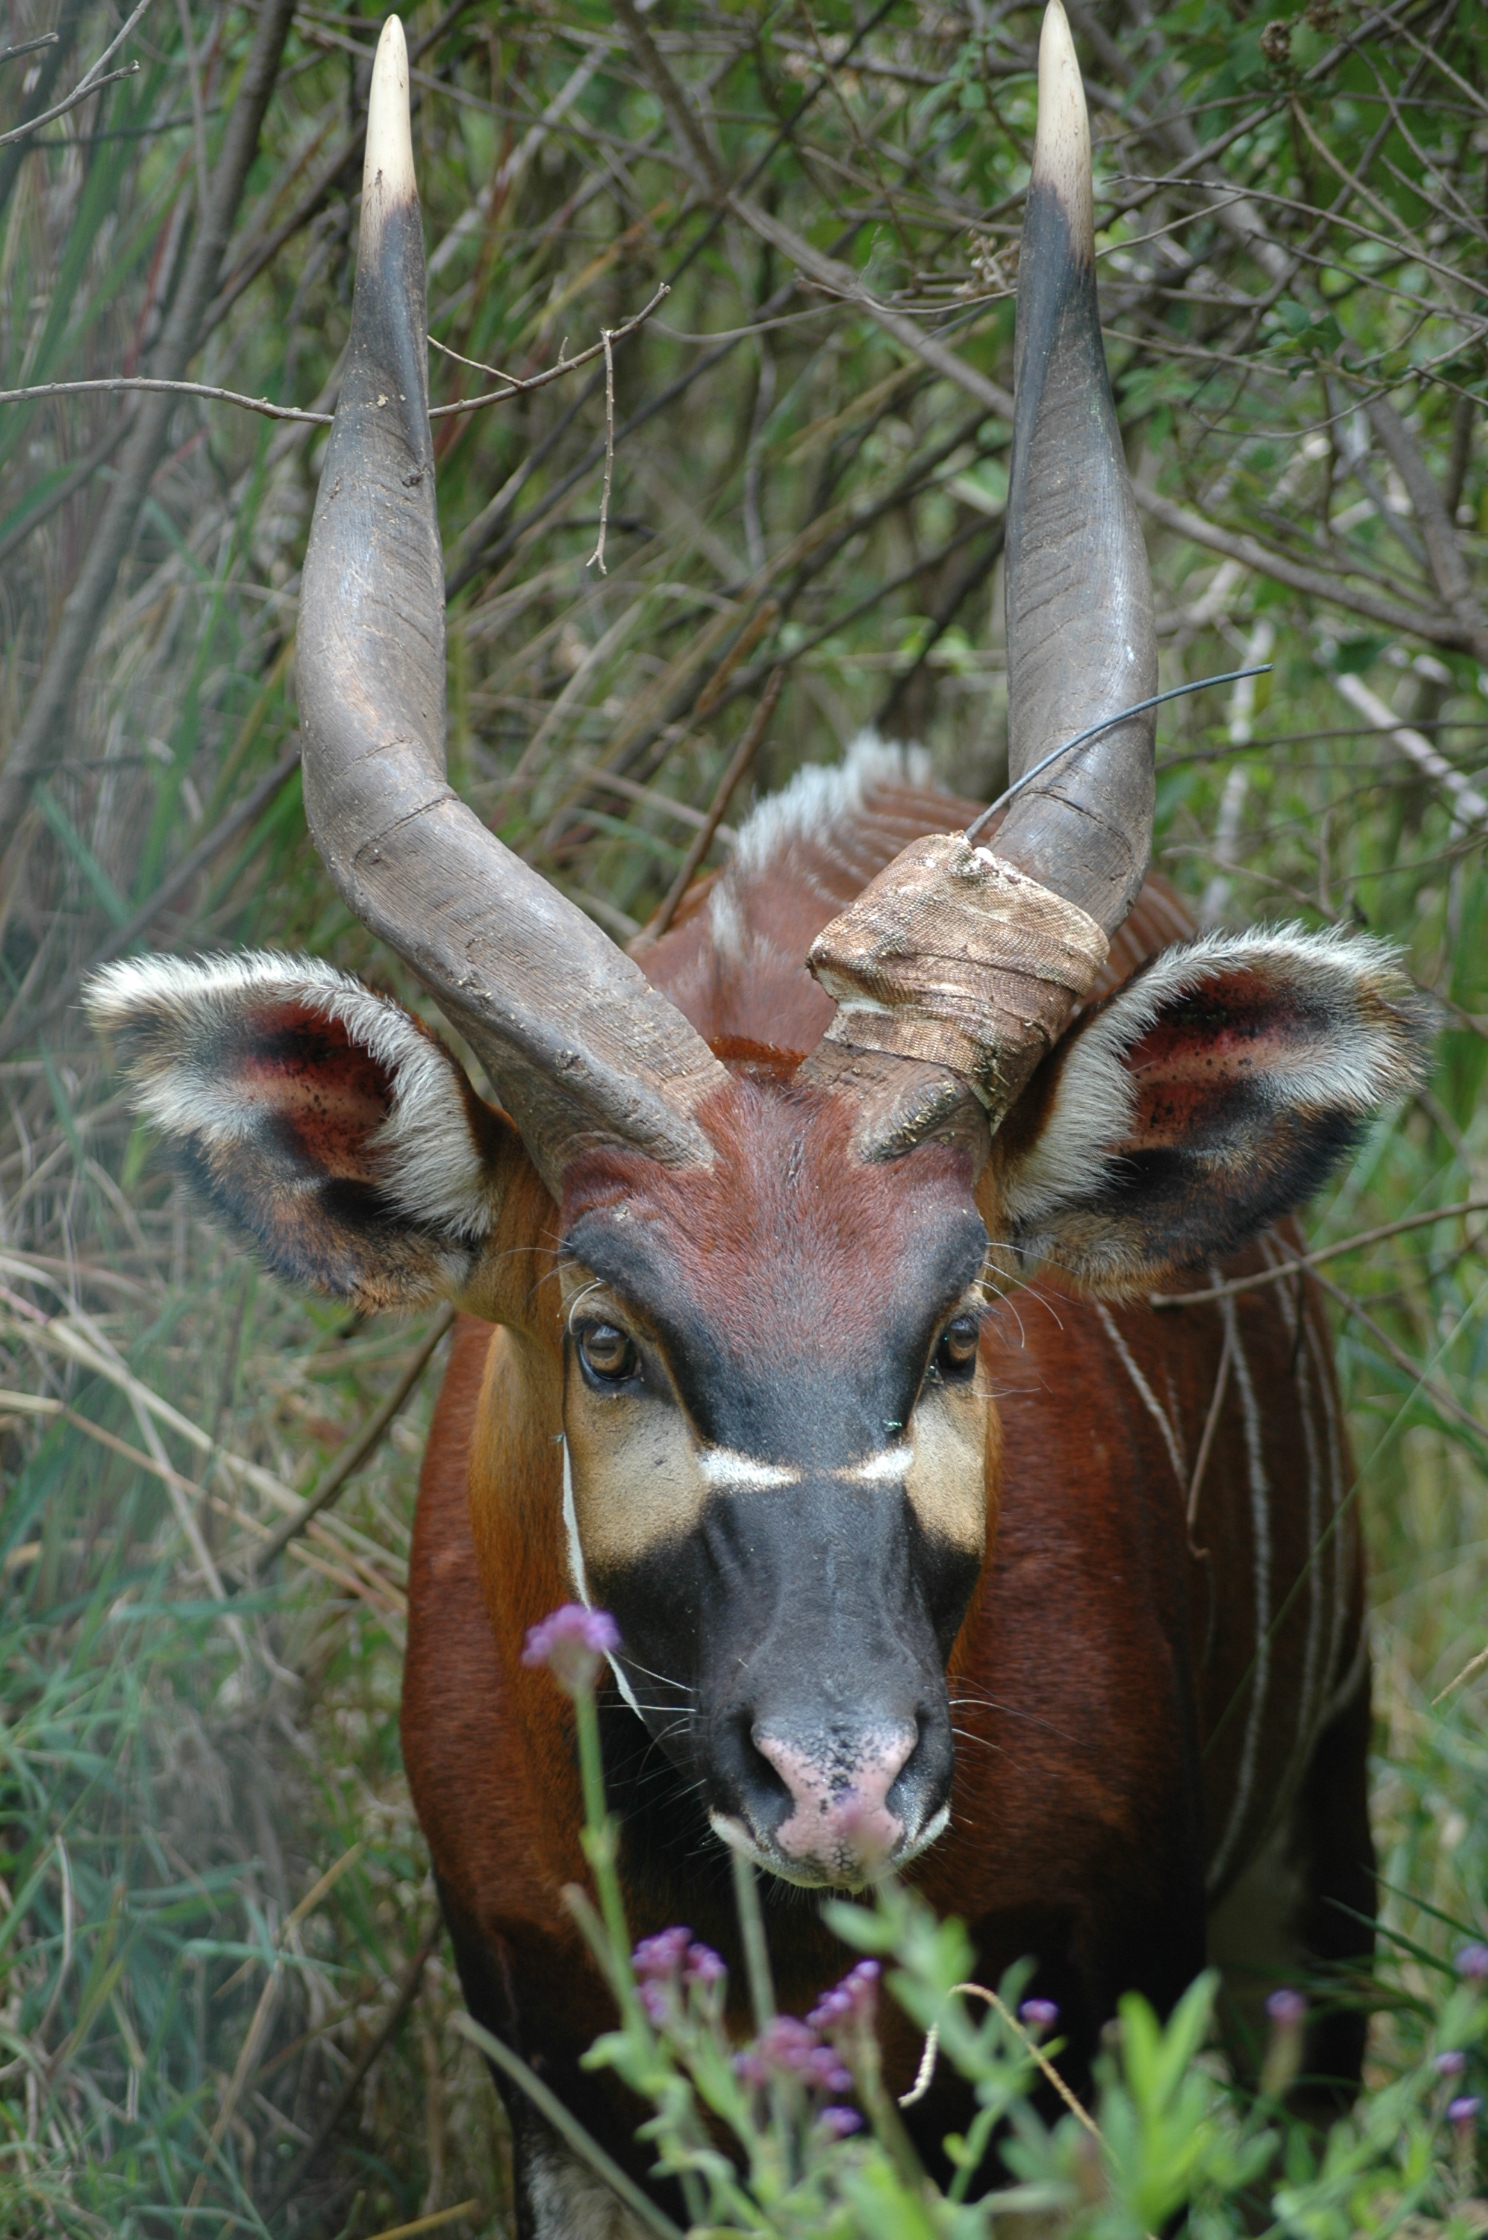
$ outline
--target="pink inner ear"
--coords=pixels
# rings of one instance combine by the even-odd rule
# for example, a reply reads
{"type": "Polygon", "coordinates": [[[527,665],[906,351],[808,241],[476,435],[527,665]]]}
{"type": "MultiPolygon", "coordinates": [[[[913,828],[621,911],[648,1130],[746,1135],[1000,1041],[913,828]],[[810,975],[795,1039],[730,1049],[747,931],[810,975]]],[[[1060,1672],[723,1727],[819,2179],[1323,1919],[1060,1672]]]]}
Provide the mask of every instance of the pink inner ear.
{"type": "Polygon", "coordinates": [[[230,1073],[233,1094],[263,1110],[281,1144],[318,1172],[344,1179],[377,1180],[376,1166],[367,1153],[368,1140],[389,1114],[392,1103],[391,1072],[352,1041],[344,1025],[294,1002],[258,1010],[234,1053],[230,1073]]]}
{"type": "Polygon", "coordinates": [[[1246,1077],[1262,1078],[1307,1036],[1308,1019],[1292,990],[1259,972],[1236,969],[1217,975],[1169,1006],[1147,1032],[1128,1048],[1123,1061],[1138,1090],[1132,1133],[1148,1146],[1202,1130],[1208,1120],[1221,1121],[1225,1104],[1246,1077]]]}

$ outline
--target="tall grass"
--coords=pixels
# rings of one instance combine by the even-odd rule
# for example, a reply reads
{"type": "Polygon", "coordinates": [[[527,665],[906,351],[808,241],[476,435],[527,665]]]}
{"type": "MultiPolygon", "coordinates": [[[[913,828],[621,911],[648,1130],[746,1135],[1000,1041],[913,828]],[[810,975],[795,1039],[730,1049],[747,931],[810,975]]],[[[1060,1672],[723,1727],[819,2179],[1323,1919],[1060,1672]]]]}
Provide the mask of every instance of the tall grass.
{"type": "MultiPolygon", "coordinates": [[[[0,839],[0,1665],[6,1674],[0,1843],[0,2216],[15,2233],[372,2233],[449,2210],[453,2231],[507,2231],[504,2134],[483,2069],[450,2025],[456,1992],[433,1897],[398,1763],[396,1700],[415,1462],[439,1362],[324,1520],[266,1581],[239,1588],[254,1545],[395,1386],[425,1333],[290,1299],[205,1231],[89,1044],[74,1003],[77,974],[112,941],[187,952],[257,942],[316,951],[422,1002],[404,969],[346,917],[312,857],[291,763],[296,586],[324,431],[182,397],[140,501],[135,535],[22,815],[0,839]]],[[[872,722],[926,742],[947,784],[988,795],[1006,762],[1000,547],[1008,426],[875,316],[888,303],[994,384],[1010,385],[1015,247],[1033,113],[1033,10],[964,0],[904,0],[884,13],[678,4],[648,19],[723,171],[802,246],[787,258],[740,209],[719,213],[607,7],[421,3],[408,14],[435,341],[525,378],[672,291],[616,356],[616,444],[605,574],[593,565],[606,434],[599,370],[440,423],[440,498],[450,568],[451,777],[502,837],[623,938],[664,895],[774,666],[786,692],[719,845],[754,796],[872,722]],[[856,275],[848,294],[797,274],[826,255],[856,275]]],[[[1432,1089],[1375,1132],[1309,1225],[1319,1244],[1488,1194],[1488,1127],[1478,1110],[1488,1016],[1488,887],[1482,851],[1488,486],[1482,439],[1486,19],[1462,5],[1229,7],[1128,1],[1073,12],[1096,107],[1107,343],[1158,579],[1164,685],[1271,658],[1271,678],[1167,710],[1160,740],[1159,861],[1210,919],[1364,923],[1396,942],[1443,1009],[1432,1089]]],[[[1387,1895],[1370,2078],[1377,2089],[1416,2058],[1443,1956],[1488,1925],[1482,1673],[1488,1583],[1486,1214],[1407,1231],[1328,1265],[1375,1570],[1379,1832],[1387,1895]]],[[[140,67],[0,157],[0,378],[7,388],[147,371],[187,261],[260,12],[230,0],[154,0],[117,59],[140,67]]],[[[295,16],[192,378],[309,410],[330,409],[349,317],[363,105],[376,11],[304,5],[295,16]]],[[[0,405],[0,738],[17,739],[124,456],[127,393],[0,405]]],[[[0,65],[0,131],[60,99],[120,26],[104,0],[15,0],[8,43],[56,27],[60,45],[0,65]]],[[[436,402],[497,385],[436,350],[436,402]]]]}

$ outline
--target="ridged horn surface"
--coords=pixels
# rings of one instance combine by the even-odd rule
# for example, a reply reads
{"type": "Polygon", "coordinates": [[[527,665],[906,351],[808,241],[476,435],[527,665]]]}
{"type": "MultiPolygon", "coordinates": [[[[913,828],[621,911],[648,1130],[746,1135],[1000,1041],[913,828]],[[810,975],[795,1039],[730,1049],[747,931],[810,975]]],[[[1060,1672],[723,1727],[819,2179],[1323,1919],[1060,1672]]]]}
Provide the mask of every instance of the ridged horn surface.
{"type": "Polygon", "coordinates": [[[297,665],[307,814],[316,846],[347,906],[411,965],[480,1056],[551,1188],[581,1142],[617,1139],[671,1164],[710,1157],[692,1108],[725,1074],[695,1029],[588,918],[497,840],[446,783],[444,585],[427,396],[425,259],[410,136],[407,52],[399,18],[389,17],[378,47],[370,93],[356,295],[341,392],[323,468],[303,576],[297,665]]]}
{"type": "MultiPolygon", "coordinates": [[[[1061,0],[1049,0],[1041,33],[1037,135],[1020,255],[1015,356],[1015,421],[1007,521],[1007,604],[1010,776],[1014,781],[1067,738],[1157,691],[1150,576],[1106,371],[1096,294],[1089,125],[1079,68],[1061,0]]],[[[997,854],[1080,906],[1109,933],[1125,919],[1147,871],[1152,836],[1154,717],[1150,712],[1101,735],[1059,762],[1015,799],[994,842],[997,854]]]]}

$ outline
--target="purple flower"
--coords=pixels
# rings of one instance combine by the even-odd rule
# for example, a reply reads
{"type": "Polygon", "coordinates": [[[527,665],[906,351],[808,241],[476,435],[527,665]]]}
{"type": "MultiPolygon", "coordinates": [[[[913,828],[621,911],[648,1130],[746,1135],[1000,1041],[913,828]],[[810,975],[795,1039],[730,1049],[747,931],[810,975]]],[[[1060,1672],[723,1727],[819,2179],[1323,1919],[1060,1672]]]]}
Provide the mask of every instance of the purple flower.
{"type": "Polygon", "coordinates": [[[1466,2065],[1466,2057],[1463,2052],[1456,2050],[1448,2050],[1437,2055],[1432,2065],[1439,2076],[1449,2079],[1463,2075],[1466,2065]]]}
{"type": "Polygon", "coordinates": [[[1453,2100],[1447,2110],[1447,2115],[1460,2132],[1467,2132],[1474,2126],[1481,2111],[1482,2103],[1478,2096],[1466,2095],[1453,2100]]]}
{"type": "Polygon", "coordinates": [[[1022,2002],[1019,2008],[1019,2018],[1030,2032],[1042,2032],[1053,2028],[1058,2023],[1059,2009],[1055,2002],[1040,1998],[1031,1998],[1022,2002]]]}
{"type": "Polygon", "coordinates": [[[846,2137],[862,2128],[863,2118],[854,2108],[833,2104],[822,2109],[818,2119],[822,2127],[831,2135],[838,2138],[846,2137]]]}
{"type": "Polygon", "coordinates": [[[1457,1974],[1466,1981],[1476,1983],[1488,1982],[1488,1946],[1480,1942],[1466,1944],[1458,1953],[1454,1963],[1457,1974]]]}
{"type": "Polygon", "coordinates": [[[816,2034],[807,2024],[792,2016],[780,2015],[767,2024],[756,2042],[758,2054],[769,2066],[786,2070],[803,2070],[820,2046],[816,2034]]]}
{"type": "Polygon", "coordinates": [[[778,2016],[765,2027],[753,2044],[735,2057],[735,2070],[748,2083],[762,2087],[775,2076],[793,2075],[811,2092],[838,2093],[852,2089],[852,2076],[833,2047],[822,2043],[814,2028],[792,2016],[778,2016]]]}
{"type": "Polygon", "coordinates": [[[726,1979],[727,1971],[725,1964],[719,1955],[704,1944],[695,1942],[688,1946],[683,1974],[684,1983],[702,1989],[721,1983],[726,1979]]]}
{"type": "Polygon", "coordinates": [[[680,1987],[704,1989],[725,1981],[728,1972],[720,1956],[706,1945],[693,1941],[688,1927],[673,1926],[638,1942],[632,1954],[632,1967],[639,1983],[641,2003],[650,2020],[659,2026],[676,2012],[680,1987]]]}
{"type": "Polygon", "coordinates": [[[836,1987],[826,1993],[807,2017],[807,2023],[817,2030],[836,2033],[856,2026],[871,2029],[876,2013],[880,1967],[876,1961],[870,1959],[857,1963],[836,1987]]]}
{"type": "Polygon", "coordinates": [[[802,2066],[801,2073],[813,2088],[829,2092],[845,2092],[852,2089],[853,2078],[833,2048],[819,2045],[802,2066]]]}
{"type": "Polygon", "coordinates": [[[632,1966],[637,1977],[642,1980],[663,1980],[680,1974],[688,1953],[692,1933],[685,1927],[673,1926],[639,1942],[632,1953],[632,1966]]]}
{"type": "Polygon", "coordinates": [[[565,1604],[528,1631],[521,1661],[527,1668],[547,1667],[556,1681],[572,1696],[592,1688],[601,1658],[619,1648],[620,1634],[613,1618],[606,1612],[588,1609],[576,1604],[565,1604]]]}
{"type": "Polygon", "coordinates": [[[1301,2027],[1307,2012],[1307,2001],[1301,1993],[1289,1988],[1280,1988],[1270,1994],[1265,2003],[1265,2011],[1272,2024],[1280,2031],[1295,2031],[1301,2027]]]}

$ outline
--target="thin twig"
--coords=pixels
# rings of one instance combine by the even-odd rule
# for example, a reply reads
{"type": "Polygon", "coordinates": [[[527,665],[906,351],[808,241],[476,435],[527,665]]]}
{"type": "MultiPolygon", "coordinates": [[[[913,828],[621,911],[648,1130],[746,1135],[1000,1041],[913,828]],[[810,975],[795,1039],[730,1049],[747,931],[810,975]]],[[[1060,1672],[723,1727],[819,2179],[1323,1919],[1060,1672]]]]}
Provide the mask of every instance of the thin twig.
{"type": "Polygon", "coordinates": [[[1314,1272],[1314,1280],[1349,1316],[1358,1321],[1385,1355],[1412,1383],[1415,1392],[1425,1395],[1438,1410],[1488,1443],[1488,1425],[1465,1408],[1446,1387],[1423,1374],[1418,1363],[1386,1333],[1360,1302],[1325,1276],[1314,1272]]]}
{"type": "Polygon", "coordinates": [[[704,822],[695,837],[664,900],[644,930],[640,945],[648,945],[665,934],[713,841],[732,798],[753,761],[780,696],[787,671],[779,665],[771,673],[759,705],[722,776],[704,822]]]}
{"type": "MultiPolygon", "coordinates": [[[[331,426],[334,415],[278,404],[214,385],[148,376],[119,375],[89,379],[53,382],[0,391],[0,405],[78,394],[137,391],[183,395],[229,404],[270,419],[314,426],[331,426]]],[[[613,458],[613,345],[638,329],[671,291],[662,285],[644,309],[618,328],[603,331],[602,341],[540,374],[523,379],[502,374],[509,387],[455,403],[432,407],[428,416],[432,420],[472,412],[548,386],[602,354],[606,359],[609,408],[609,460],[613,458]]]]}
{"type": "Polygon", "coordinates": [[[1475,1676],[1488,1665],[1488,1647],[1484,1647],[1469,1662],[1432,1700],[1432,1709],[1440,1704],[1459,1687],[1475,1676]]]}
{"type": "Polygon", "coordinates": [[[0,51],[0,68],[38,50],[58,45],[58,32],[51,31],[23,41],[0,51]]]}
{"type": "Polygon", "coordinates": [[[671,292],[669,283],[661,283],[643,309],[614,329],[604,331],[601,340],[573,358],[566,358],[540,374],[524,378],[501,374],[500,378],[508,384],[505,389],[430,408],[429,419],[456,416],[519,395],[532,393],[545,388],[602,355],[609,367],[613,344],[624,340],[642,326],[671,292]]]}
{"type": "Polygon", "coordinates": [[[1421,637],[1455,650],[1465,649],[1465,633],[1455,617],[1405,606],[1276,553],[1249,534],[1239,534],[1223,529],[1138,482],[1133,489],[1138,503],[1158,524],[1198,545],[1217,552],[1270,579],[1380,624],[1392,632],[1421,637]]]}
{"type": "Polygon", "coordinates": [[[1453,804],[1453,828],[1459,831],[1470,825],[1488,825],[1488,799],[1466,780],[1420,732],[1404,722],[1354,673],[1341,671],[1332,678],[1338,692],[1364,716],[1373,729],[1386,736],[1429,777],[1449,794],[1453,804]]]}
{"type": "Polygon", "coordinates": [[[297,737],[266,776],[178,863],[144,904],[110,933],[83,964],[64,978],[39,1009],[14,1021],[0,1022],[0,1058],[27,1041],[71,1002],[94,971],[129,947],[190,883],[200,870],[209,862],[273,800],[298,768],[301,748],[297,737]]]}
{"type": "Polygon", "coordinates": [[[0,135],[0,148],[24,140],[41,127],[52,122],[107,86],[138,74],[141,67],[137,60],[86,85],[78,88],[62,102],[25,124],[0,135]]]}
{"type": "MultiPolygon", "coordinates": [[[[165,398],[144,402],[134,417],[117,476],[60,619],[0,777],[0,833],[8,836],[20,824],[35,782],[56,755],[64,716],[88,659],[169,437],[171,406],[165,398]]],[[[227,123],[208,207],[200,213],[183,274],[170,305],[153,361],[157,378],[180,379],[201,340],[203,324],[260,139],[261,127],[275,86],[295,0],[262,0],[251,46],[227,123]]]]}
{"type": "Polygon", "coordinates": [[[585,566],[598,566],[601,576],[607,574],[604,556],[613,475],[615,402],[614,393],[613,336],[609,328],[601,331],[605,362],[605,458],[596,546],[585,566]]]}
{"type": "MultiPolygon", "coordinates": [[[[1025,2026],[1009,2010],[998,1994],[979,1984],[968,1981],[953,1986],[950,1995],[975,1996],[991,2007],[1025,2047],[1044,2076],[1090,2136],[1104,2144],[1097,2124],[1025,2026]]],[[[897,2102],[901,2108],[914,2105],[928,2093],[938,2061],[940,2034],[938,2026],[932,2025],[926,2036],[921,2059],[913,2085],[897,2102]]]]}
{"type": "MultiPolygon", "coordinates": [[[[104,86],[138,73],[140,66],[137,61],[106,75],[101,75],[105,65],[119,49],[151,4],[151,0],[138,0],[138,4],[118,32],[70,94],[60,103],[0,135],[0,148],[20,141],[67,112],[104,86]]],[[[23,47],[12,51],[17,53],[28,51],[23,47]]]]}
{"type": "Polygon", "coordinates": [[[415,1390],[438,1346],[453,1325],[456,1310],[447,1304],[438,1311],[429,1331],[393,1391],[373,1413],[361,1430],[345,1441],[297,1512],[284,1518],[251,1560],[251,1574],[260,1576],[291,1541],[306,1528],[333,1499],[374,1450],[415,1390]]]}
{"type": "Polygon", "coordinates": [[[0,406],[45,398],[93,393],[136,392],[183,395],[230,404],[271,419],[329,426],[334,416],[281,405],[216,386],[181,380],[129,375],[103,377],[38,384],[0,392],[0,406]]]}
{"type": "Polygon", "coordinates": [[[1339,1240],[1312,1253],[1292,1258],[1256,1273],[1240,1277],[1201,1290],[1175,1294],[1150,1293],[1148,1304],[1159,1309],[1195,1306],[1260,1289],[1315,1267],[1320,1263],[1397,1235],[1437,1224],[1442,1221],[1488,1211],[1488,1198],[1474,1198],[1431,1211],[1424,1211],[1339,1240]]]}

